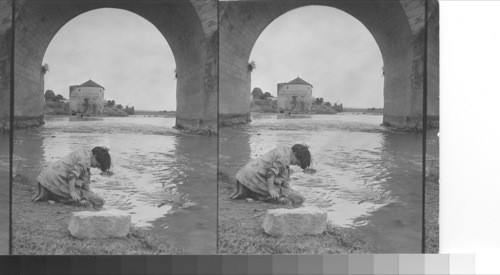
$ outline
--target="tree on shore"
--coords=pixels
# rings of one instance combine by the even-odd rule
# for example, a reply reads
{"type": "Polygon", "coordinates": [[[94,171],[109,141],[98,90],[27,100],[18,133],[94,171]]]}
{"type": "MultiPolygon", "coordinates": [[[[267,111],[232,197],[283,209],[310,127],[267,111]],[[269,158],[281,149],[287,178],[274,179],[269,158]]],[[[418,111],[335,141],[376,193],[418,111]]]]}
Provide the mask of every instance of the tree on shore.
{"type": "Polygon", "coordinates": [[[264,94],[260,88],[256,87],[252,90],[252,98],[255,99],[262,99],[262,98],[264,94]]]}
{"type": "Polygon", "coordinates": [[[343,111],[343,107],[342,103],[339,103],[335,102],[333,106],[334,110],[338,112],[342,112],[343,111]]]}
{"type": "Polygon", "coordinates": [[[115,100],[107,100],[106,103],[106,107],[113,108],[115,105],[115,100]]]}
{"type": "Polygon", "coordinates": [[[130,106],[128,104],[125,108],[125,112],[130,115],[134,115],[135,113],[135,111],[134,106],[130,106]]]}
{"type": "Polygon", "coordinates": [[[48,101],[57,101],[57,98],[55,94],[52,90],[47,90],[44,95],[45,100],[48,101]]]}
{"type": "Polygon", "coordinates": [[[123,106],[120,104],[119,104],[115,106],[117,107],[115,108],[119,109],[123,109],[123,106]]]}

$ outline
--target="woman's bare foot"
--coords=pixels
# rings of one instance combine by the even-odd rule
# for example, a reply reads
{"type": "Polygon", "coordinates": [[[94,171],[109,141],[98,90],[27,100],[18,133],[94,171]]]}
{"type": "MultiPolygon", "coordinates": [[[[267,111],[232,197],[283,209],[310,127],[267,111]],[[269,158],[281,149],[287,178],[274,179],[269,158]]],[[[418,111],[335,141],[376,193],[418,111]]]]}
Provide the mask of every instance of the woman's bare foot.
{"type": "Polygon", "coordinates": [[[35,196],[33,196],[32,201],[38,202],[36,201],[42,201],[48,198],[49,196],[49,191],[39,183],[38,182],[37,189],[35,196]]]}
{"type": "Polygon", "coordinates": [[[246,193],[246,189],[241,183],[237,182],[236,185],[237,185],[237,189],[235,193],[229,198],[233,199],[239,199],[245,197],[247,192],[246,193]]]}

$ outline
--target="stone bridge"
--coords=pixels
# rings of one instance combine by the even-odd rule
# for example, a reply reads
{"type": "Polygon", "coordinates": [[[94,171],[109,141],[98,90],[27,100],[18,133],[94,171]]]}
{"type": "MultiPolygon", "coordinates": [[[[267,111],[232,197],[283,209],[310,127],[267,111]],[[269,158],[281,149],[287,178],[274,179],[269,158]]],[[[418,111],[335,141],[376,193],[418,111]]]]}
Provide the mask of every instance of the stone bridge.
{"type": "MultiPolygon", "coordinates": [[[[256,40],[270,23],[283,14],[294,9],[310,5],[317,5],[336,8],[350,14],[362,23],[374,37],[382,54],[384,65],[384,124],[407,129],[422,129],[423,105],[424,29],[425,0],[354,0],[344,1],[306,0],[292,1],[276,0],[274,1],[245,1],[219,2],[219,34],[220,38],[219,51],[220,64],[219,75],[219,123],[224,125],[249,121],[250,108],[251,72],[248,68],[249,57],[256,40]]],[[[439,115],[439,30],[438,26],[439,14],[437,1],[430,1],[428,21],[428,103],[427,110],[429,126],[437,126],[439,115]]]]}
{"type": "MultiPolygon", "coordinates": [[[[339,1],[315,0],[235,1],[219,3],[219,18],[217,18],[217,0],[194,0],[188,1],[166,0],[161,1],[149,0],[142,1],[130,0],[18,0],[16,13],[14,72],[15,128],[43,124],[44,81],[41,67],[44,54],[51,40],[61,27],[78,15],[99,8],[115,8],[127,10],[141,16],[150,22],[164,35],[174,54],[177,71],[177,111],[176,126],[186,129],[217,132],[217,115],[221,125],[230,122],[245,122],[249,120],[251,75],[247,67],[249,56],[258,37],[272,21],[288,11],[310,5],[320,5],[339,9],[353,16],[366,26],[378,44],[383,57],[385,77],[384,86],[384,124],[403,128],[422,128],[423,107],[424,21],[424,0],[361,0],[339,1]],[[216,27],[219,19],[219,31],[216,27]]],[[[428,36],[427,113],[430,126],[438,125],[439,111],[439,14],[437,1],[430,1],[428,36]]],[[[0,128],[9,128],[10,72],[10,43],[12,37],[10,1],[0,1],[0,128]]]]}
{"type": "MultiPolygon", "coordinates": [[[[177,73],[177,88],[176,92],[177,106],[176,126],[184,129],[217,132],[217,75],[218,57],[217,0],[197,0],[189,1],[167,0],[146,0],[142,1],[132,0],[17,0],[15,17],[14,92],[15,109],[14,107],[15,128],[43,124],[44,98],[44,76],[41,71],[43,57],[51,40],[64,25],[75,17],[92,10],[102,8],[115,8],[130,11],[144,18],[154,25],[166,39],[174,55],[177,73]]],[[[0,83],[2,106],[0,113],[0,127],[8,128],[8,108],[10,85],[7,77],[10,73],[10,43],[12,36],[10,13],[10,2],[2,1],[0,8],[0,38],[3,45],[0,49],[0,83]]]]}

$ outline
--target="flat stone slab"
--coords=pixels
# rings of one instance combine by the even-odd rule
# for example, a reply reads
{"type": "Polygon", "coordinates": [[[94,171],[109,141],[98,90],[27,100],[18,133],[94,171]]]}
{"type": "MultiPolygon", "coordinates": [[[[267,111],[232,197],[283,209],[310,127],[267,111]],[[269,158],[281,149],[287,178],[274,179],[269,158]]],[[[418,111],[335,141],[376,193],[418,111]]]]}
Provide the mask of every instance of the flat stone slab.
{"type": "Polygon", "coordinates": [[[324,211],[316,207],[300,207],[302,208],[288,209],[277,209],[267,210],[264,218],[263,227],[266,233],[272,236],[278,237],[279,236],[291,236],[314,235],[322,234],[326,230],[327,218],[327,213],[324,211]]]}
{"type": "Polygon", "coordinates": [[[68,229],[72,236],[81,239],[110,238],[119,238],[127,236],[130,230],[131,224],[131,217],[129,213],[115,209],[111,209],[109,210],[100,211],[96,212],[90,211],[73,212],[69,222],[68,229]]]}

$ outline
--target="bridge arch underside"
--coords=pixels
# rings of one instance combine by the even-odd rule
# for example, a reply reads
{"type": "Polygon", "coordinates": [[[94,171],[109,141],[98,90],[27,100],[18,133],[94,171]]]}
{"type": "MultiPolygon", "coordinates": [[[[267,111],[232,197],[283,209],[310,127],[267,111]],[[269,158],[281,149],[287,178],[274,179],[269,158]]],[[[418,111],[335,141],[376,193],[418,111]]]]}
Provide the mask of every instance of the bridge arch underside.
{"type": "MultiPolygon", "coordinates": [[[[213,49],[217,35],[209,31],[202,24],[201,16],[207,17],[206,13],[200,16],[200,11],[208,1],[197,3],[186,1],[130,1],[126,0],[76,1],[42,1],[28,0],[20,3],[18,14],[16,15],[14,72],[15,76],[15,127],[29,126],[43,124],[44,96],[44,77],[40,70],[45,52],[50,42],[57,32],[69,21],[79,15],[92,10],[102,8],[114,8],[126,10],[141,16],[153,24],[163,35],[171,48],[176,62],[177,84],[176,94],[177,102],[176,126],[184,129],[217,132],[217,90],[216,57],[213,49]]],[[[172,74],[164,76],[171,78],[172,74]]]]}
{"type": "MultiPolygon", "coordinates": [[[[301,1],[285,1],[221,2],[219,30],[220,34],[219,109],[219,123],[224,126],[249,121],[250,107],[251,72],[247,67],[252,49],[259,36],[272,21],[290,10],[310,5],[318,5],[336,8],[350,14],[361,22],[371,32],[379,47],[384,61],[384,124],[407,129],[422,129],[423,99],[423,90],[424,8],[422,1],[388,1],[384,0],[362,1],[333,1],[303,0],[301,1]]],[[[436,103],[428,106],[428,113],[434,123],[438,120],[438,98],[439,80],[437,76],[439,71],[438,60],[438,20],[429,20],[436,25],[429,28],[433,39],[429,39],[429,62],[429,74],[436,75],[428,80],[428,97],[436,103]]],[[[438,18],[437,4],[433,4],[431,17],[438,18]]]]}

